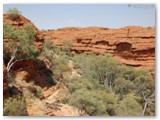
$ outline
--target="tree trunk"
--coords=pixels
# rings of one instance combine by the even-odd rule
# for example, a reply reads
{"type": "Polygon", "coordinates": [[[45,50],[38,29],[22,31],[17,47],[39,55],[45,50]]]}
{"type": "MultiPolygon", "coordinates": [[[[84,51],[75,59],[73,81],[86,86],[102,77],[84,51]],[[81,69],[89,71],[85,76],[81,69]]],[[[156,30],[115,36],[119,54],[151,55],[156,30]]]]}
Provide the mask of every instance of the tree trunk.
{"type": "Polygon", "coordinates": [[[150,98],[154,96],[154,93],[152,94],[146,99],[146,96],[145,96],[143,91],[143,95],[145,102],[142,115],[143,117],[145,114],[145,112],[150,99],[150,98]]]}
{"type": "Polygon", "coordinates": [[[145,102],[142,115],[143,117],[145,114],[145,113],[148,103],[148,101],[145,101],[145,102]]]}
{"type": "Polygon", "coordinates": [[[10,60],[7,65],[7,70],[9,73],[9,69],[10,65],[13,61],[15,57],[12,56],[10,60]]]}
{"type": "Polygon", "coordinates": [[[16,61],[14,61],[17,50],[17,47],[16,49],[11,57],[11,58],[7,65],[7,72],[11,71],[10,70],[10,69],[16,61]]]}
{"type": "Polygon", "coordinates": [[[9,67],[8,69],[8,73],[9,72],[11,68],[17,61],[17,60],[13,62],[12,62],[9,67]]]}

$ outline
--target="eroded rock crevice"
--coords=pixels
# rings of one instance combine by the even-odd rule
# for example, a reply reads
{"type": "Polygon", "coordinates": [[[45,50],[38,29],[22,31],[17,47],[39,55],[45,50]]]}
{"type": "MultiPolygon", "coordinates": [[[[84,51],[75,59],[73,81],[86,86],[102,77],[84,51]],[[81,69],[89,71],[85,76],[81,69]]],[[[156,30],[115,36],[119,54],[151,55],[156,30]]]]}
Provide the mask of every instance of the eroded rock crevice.
{"type": "Polygon", "coordinates": [[[118,43],[116,46],[116,51],[119,52],[130,51],[132,47],[132,44],[127,42],[120,42],[122,43],[118,43]]]}

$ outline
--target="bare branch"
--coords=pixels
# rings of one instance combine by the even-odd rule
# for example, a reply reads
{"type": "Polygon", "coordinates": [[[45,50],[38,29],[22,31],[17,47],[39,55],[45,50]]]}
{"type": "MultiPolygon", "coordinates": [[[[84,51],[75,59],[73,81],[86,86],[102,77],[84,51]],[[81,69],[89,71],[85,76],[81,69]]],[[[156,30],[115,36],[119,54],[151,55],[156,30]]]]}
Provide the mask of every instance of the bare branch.
{"type": "Polygon", "coordinates": [[[143,110],[142,116],[144,116],[147,106],[149,103],[149,99],[154,96],[154,93],[152,94],[147,98],[146,97],[144,94],[143,90],[142,93],[142,94],[144,98],[145,102],[145,104],[143,110]]]}
{"type": "Polygon", "coordinates": [[[17,50],[17,46],[16,49],[11,57],[11,58],[7,65],[7,71],[9,72],[10,69],[13,64],[12,65],[12,61],[14,64],[13,59],[14,61],[15,57],[17,50]]]}
{"type": "Polygon", "coordinates": [[[147,101],[152,97],[154,96],[154,93],[150,95],[147,99],[147,101]]]}
{"type": "Polygon", "coordinates": [[[11,67],[18,61],[16,60],[12,63],[11,64],[8,69],[8,73],[9,72],[11,67]]]}
{"type": "Polygon", "coordinates": [[[142,116],[144,116],[148,103],[149,102],[145,101],[144,110],[143,108],[142,116]]]}

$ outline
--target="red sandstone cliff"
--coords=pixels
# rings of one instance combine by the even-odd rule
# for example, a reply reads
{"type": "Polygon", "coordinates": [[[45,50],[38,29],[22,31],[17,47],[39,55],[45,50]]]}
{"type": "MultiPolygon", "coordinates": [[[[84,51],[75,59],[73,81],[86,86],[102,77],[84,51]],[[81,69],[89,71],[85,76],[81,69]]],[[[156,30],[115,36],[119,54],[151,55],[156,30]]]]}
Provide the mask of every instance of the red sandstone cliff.
{"type": "Polygon", "coordinates": [[[154,27],[150,27],[146,28],[146,27],[133,26],[129,26],[127,27],[116,29],[112,29],[100,27],[89,27],[85,28],[71,27],[54,30],[47,31],[45,34],[45,38],[50,38],[52,39],[54,44],[61,46],[63,45],[63,40],[67,40],[72,42],[73,46],[72,47],[72,52],[77,53],[88,52],[86,53],[93,52],[97,54],[105,54],[109,53],[114,55],[120,62],[126,65],[137,67],[148,68],[153,68],[155,63],[155,29],[154,27]]]}
{"type": "MultiPolygon", "coordinates": [[[[23,25],[27,23],[31,23],[36,30],[37,31],[37,35],[35,37],[35,45],[40,49],[42,49],[42,45],[44,40],[44,38],[50,38],[52,39],[54,44],[59,46],[63,46],[63,40],[66,40],[71,41],[73,45],[71,49],[73,53],[80,53],[84,52],[88,53],[93,52],[97,54],[101,54],[103,55],[109,53],[114,55],[119,61],[125,65],[144,68],[151,69],[154,67],[155,61],[155,28],[153,27],[149,27],[131,26],[126,27],[117,29],[113,29],[102,27],[89,27],[85,28],[73,27],[63,28],[55,30],[47,30],[43,35],[41,31],[37,29],[33,23],[29,20],[22,16],[17,20],[15,21],[10,20],[6,14],[4,14],[3,17],[3,22],[6,23],[22,28],[23,28],[23,25]]],[[[5,37],[3,41],[6,41],[5,37]]]]}

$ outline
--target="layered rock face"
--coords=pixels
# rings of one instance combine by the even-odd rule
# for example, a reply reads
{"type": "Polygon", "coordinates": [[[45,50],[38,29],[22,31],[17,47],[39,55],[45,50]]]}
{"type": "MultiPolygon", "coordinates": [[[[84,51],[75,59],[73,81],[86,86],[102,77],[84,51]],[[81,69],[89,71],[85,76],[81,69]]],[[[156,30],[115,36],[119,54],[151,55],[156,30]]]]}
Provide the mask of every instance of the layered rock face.
{"type": "MultiPolygon", "coordinates": [[[[63,40],[67,40],[73,43],[71,49],[73,53],[77,53],[77,54],[85,52],[85,53],[89,53],[93,52],[94,53],[103,55],[106,54],[113,54],[115,58],[125,65],[132,66],[139,68],[151,69],[154,67],[155,61],[155,28],[153,27],[148,27],[130,26],[122,28],[117,29],[113,29],[102,27],[86,27],[88,28],[71,27],[63,28],[55,30],[47,30],[44,34],[39,30],[36,27],[31,21],[22,16],[21,16],[15,21],[12,20],[8,18],[8,15],[4,14],[3,17],[3,22],[21,28],[23,28],[23,25],[29,23],[33,25],[37,32],[37,34],[35,37],[35,42],[34,44],[40,49],[42,49],[43,42],[45,38],[50,38],[52,39],[54,44],[59,46],[63,46],[63,40]]],[[[7,41],[6,37],[3,41],[7,41]]]]}
{"type": "Polygon", "coordinates": [[[67,40],[72,42],[72,46],[71,49],[73,53],[81,53],[86,52],[84,53],[89,53],[93,52],[94,53],[103,55],[106,54],[113,54],[115,58],[125,65],[132,66],[140,68],[151,69],[154,67],[155,61],[155,29],[154,27],[150,27],[146,28],[146,27],[133,26],[129,26],[127,27],[116,29],[112,29],[100,27],[91,27],[83,28],[71,27],[54,30],[50,30],[45,33],[45,38],[50,38],[52,39],[54,44],[59,46],[63,46],[63,40],[67,40]]]}

